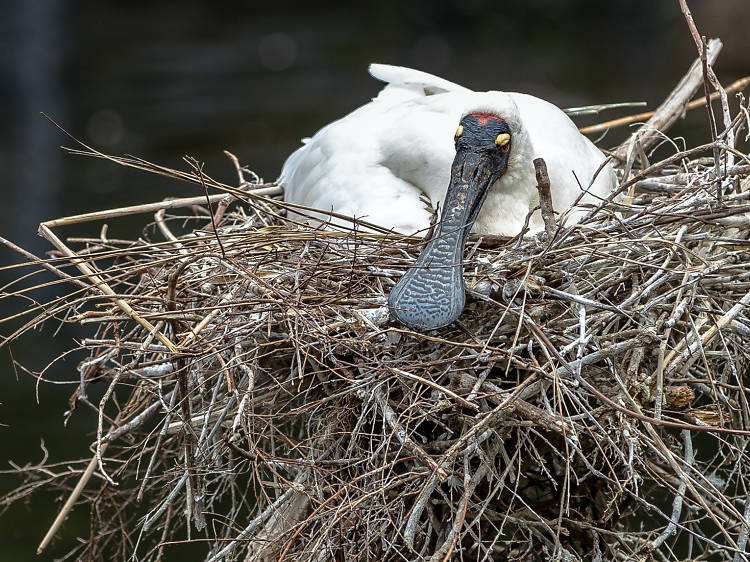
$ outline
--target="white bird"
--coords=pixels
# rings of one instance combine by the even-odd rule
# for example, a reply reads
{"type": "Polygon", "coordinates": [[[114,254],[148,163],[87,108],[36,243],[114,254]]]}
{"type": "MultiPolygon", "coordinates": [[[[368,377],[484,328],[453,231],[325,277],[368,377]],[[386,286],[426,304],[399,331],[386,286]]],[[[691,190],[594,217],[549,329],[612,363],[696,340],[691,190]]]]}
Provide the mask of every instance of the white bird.
{"type": "MultiPolygon", "coordinates": [[[[329,214],[333,211],[409,235],[428,228],[434,210],[424,202],[442,206],[441,221],[414,265],[401,279],[389,296],[390,311],[401,323],[418,330],[436,329],[451,323],[461,314],[465,300],[463,278],[463,246],[469,230],[480,234],[519,235],[530,210],[539,203],[533,159],[544,158],[549,176],[554,207],[562,212],[568,224],[579,220],[585,210],[568,208],[577,201],[585,203],[607,196],[616,184],[615,172],[602,154],[577,128],[562,110],[550,103],[527,94],[494,91],[478,93],[428,73],[402,67],[371,64],[370,74],[388,84],[374,100],[324,127],[286,159],[279,179],[287,201],[319,209],[308,215],[324,223],[345,223],[329,214]]],[[[528,224],[532,232],[543,228],[542,217],[537,210],[528,224]]]]}

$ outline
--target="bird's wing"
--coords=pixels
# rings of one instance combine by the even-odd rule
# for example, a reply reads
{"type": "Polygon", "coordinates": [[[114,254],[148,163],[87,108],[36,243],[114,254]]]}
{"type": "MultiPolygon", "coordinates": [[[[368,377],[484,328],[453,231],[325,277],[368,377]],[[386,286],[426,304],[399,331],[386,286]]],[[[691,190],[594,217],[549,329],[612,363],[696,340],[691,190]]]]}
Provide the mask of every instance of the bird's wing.
{"type": "Polygon", "coordinates": [[[588,189],[591,195],[583,198],[582,202],[597,202],[596,197],[606,197],[617,182],[611,164],[599,171],[600,165],[604,162],[605,156],[591,141],[579,133],[576,126],[562,110],[550,103],[526,94],[510,93],[517,106],[532,147],[532,154],[527,155],[528,162],[539,157],[544,158],[547,165],[551,185],[558,188],[553,187],[553,203],[557,210],[562,210],[571,205],[580,193],[581,188],[588,189]],[[554,200],[556,194],[558,198],[557,204],[554,200]]]}
{"type": "MultiPolygon", "coordinates": [[[[362,219],[399,232],[410,234],[428,227],[431,213],[422,200],[422,191],[406,177],[399,177],[398,169],[393,169],[382,149],[389,145],[389,106],[378,103],[371,103],[328,125],[314,135],[310,141],[291,155],[285,163],[279,180],[285,190],[285,200],[319,209],[322,213],[309,213],[312,217],[324,222],[331,219],[325,212],[333,209],[338,213],[362,219]]],[[[342,220],[332,219],[334,223],[345,224],[342,220]]]]}
{"type": "MultiPolygon", "coordinates": [[[[287,183],[284,189],[294,189],[294,196],[287,199],[320,210],[320,212],[306,212],[307,216],[324,223],[330,222],[341,225],[351,225],[346,221],[332,217],[327,213],[333,210],[338,213],[359,219],[406,234],[413,234],[419,231],[423,232],[430,224],[431,210],[423,199],[423,192],[412,184],[394,175],[390,168],[375,164],[360,167],[359,162],[351,162],[351,155],[342,155],[325,159],[322,148],[316,143],[304,147],[294,154],[305,158],[295,177],[288,174],[287,181],[295,179],[298,183],[287,183]]],[[[297,218],[298,213],[290,213],[290,217],[297,218]]]]}
{"type": "Polygon", "coordinates": [[[369,73],[375,78],[387,84],[375,99],[379,101],[388,101],[396,103],[409,99],[450,92],[471,92],[471,90],[452,82],[428,73],[405,67],[373,63],[369,67],[369,73]]]}

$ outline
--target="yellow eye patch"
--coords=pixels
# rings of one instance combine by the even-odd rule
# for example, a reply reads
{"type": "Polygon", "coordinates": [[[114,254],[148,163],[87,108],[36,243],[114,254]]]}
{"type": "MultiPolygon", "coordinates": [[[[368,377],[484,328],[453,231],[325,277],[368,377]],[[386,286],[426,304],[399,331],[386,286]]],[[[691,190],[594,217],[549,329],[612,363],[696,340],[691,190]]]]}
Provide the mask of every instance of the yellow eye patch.
{"type": "Polygon", "coordinates": [[[455,134],[455,138],[456,138],[460,137],[463,133],[464,129],[463,125],[459,125],[457,129],[455,134]]]}
{"type": "Polygon", "coordinates": [[[495,145],[502,147],[507,146],[510,141],[511,136],[507,133],[501,133],[496,137],[495,141],[495,145]]]}

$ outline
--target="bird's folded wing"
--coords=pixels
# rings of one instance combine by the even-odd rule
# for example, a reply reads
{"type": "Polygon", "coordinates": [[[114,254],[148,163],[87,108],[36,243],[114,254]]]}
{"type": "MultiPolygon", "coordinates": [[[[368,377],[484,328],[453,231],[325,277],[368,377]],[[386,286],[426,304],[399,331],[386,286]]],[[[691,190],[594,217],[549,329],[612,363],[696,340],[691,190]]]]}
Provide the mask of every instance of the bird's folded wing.
{"type": "Polygon", "coordinates": [[[387,84],[375,99],[382,100],[393,97],[400,101],[410,98],[427,96],[449,92],[471,92],[467,88],[431,74],[417,70],[399,66],[373,63],[369,66],[369,73],[375,78],[387,84]]]}

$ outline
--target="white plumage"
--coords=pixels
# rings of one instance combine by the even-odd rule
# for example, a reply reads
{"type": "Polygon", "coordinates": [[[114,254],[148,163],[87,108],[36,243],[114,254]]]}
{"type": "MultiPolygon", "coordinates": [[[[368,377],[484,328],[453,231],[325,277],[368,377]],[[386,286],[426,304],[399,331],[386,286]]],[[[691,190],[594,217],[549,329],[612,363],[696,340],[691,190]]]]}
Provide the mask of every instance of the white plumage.
{"type": "MultiPolygon", "coordinates": [[[[322,210],[312,215],[324,222],[332,219],[325,213],[331,210],[407,234],[423,230],[429,226],[432,210],[424,202],[425,194],[434,206],[444,201],[455,153],[454,134],[461,118],[472,112],[492,113],[504,119],[512,131],[513,141],[506,171],[490,188],[472,230],[477,233],[515,235],[519,233],[529,210],[538,203],[533,158],[544,157],[549,174],[555,211],[565,212],[581,193],[581,187],[590,191],[580,201],[586,203],[607,195],[617,180],[609,163],[595,175],[604,160],[602,153],[579,132],[571,120],[553,104],[527,94],[499,92],[476,92],[430,74],[402,67],[372,64],[369,73],[387,84],[376,98],[344,117],[324,127],[288,158],[283,167],[279,182],[285,187],[285,200],[322,210]]],[[[544,227],[538,210],[529,224],[533,232],[544,227]]],[[[568,214],[567,223],[577,220],[584,211],[574,210],[568,214]]]]}

